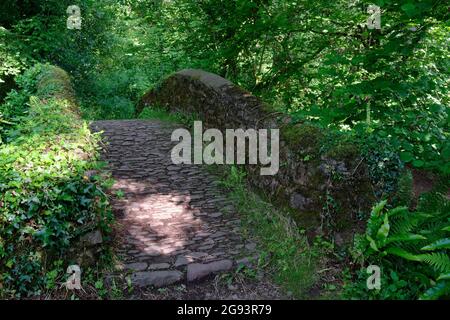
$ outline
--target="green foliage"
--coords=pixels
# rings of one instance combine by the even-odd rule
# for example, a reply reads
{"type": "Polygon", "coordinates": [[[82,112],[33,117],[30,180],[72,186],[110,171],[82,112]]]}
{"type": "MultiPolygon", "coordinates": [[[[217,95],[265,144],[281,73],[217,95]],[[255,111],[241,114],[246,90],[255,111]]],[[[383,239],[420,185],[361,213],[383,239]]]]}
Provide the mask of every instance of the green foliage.
{"type": "MultiPolygon", "coordinates": [[[[102,0],[90,5],[85,18],[94,31],[89,30],[83,32],[83,36],[91,40],[91,47],[82,51],[70,51],[74,61],[70,66],[64,66],[74,74],[77,85],[77,90],[82,101],[82,109],[84,116],[90,119],[123,119],[132,118],[134,114],[134,105],[143,94],[153,85],[166,75],[189,65],[190,58],[177,46],[173,44],[173,38],[177,35],[171,34],[170,26],[165,25],[165,19],[158,10],[159,6],[158,1],[152,2],[144,5],[139,1],[115,1],[102,0]],[[88,63],[78,64],[78,59],[88,59],[88,63]]],[[[74,44],[79,45],[80,39],[75,39],[74,44]]]]}
{"type": "Polygon", "coordinates": [[[155,107],[150,108],[148,107],[143,109],[139,116],[140,119],[156,119],[164,121],[173,122],[181,122],[181,116],[174,114],[168,113],[165,109],[156,107],[155,107]]]}
{"type": "Polygon", "coordinates": [[[0,103],[1,103],[7,92],[14,87],[13,80],[14,77],[24,70],[27,65],[27,61],[26,57],[16,50],[10,41],[13,36],[9,31],[4,28],[0,25],[0,103]]]}
{"type": "MultiPolygon", "coordinates": [[[[107,206],[98,181],[88,181],[82,177],[85,170],[96,168],[95,156],[98,137],[91,134],[74,109],[75,95],[80,104],[82,116],[89,119],[124,119],[133,117],[135,104],[142,94],[168,74],[184,68],[200,68],[222,75],[251,91],[273,105],[273,110],[289,114],[294,125],[284,128],[281,133],[291,147],[299,151],[305,161],[316,161],[323,155],[342,159],[360,153],[369,170],[377,199],[391,198],[403,207],[411,204],[412,177],[404,172],[405,165],[436,172],[447,178],[450,171],[449,117],[449,87],[448,5],[438,0],[329,1],[201,0],[144,1],[140,0],[80,0],[76,4],[81,7],[82,30],[68,30],[66,26],[68,0],[24,1],[12,0],[0,3],[0,186],[2,193],[0,200],[0,270],[5,276],[0,282],[20,294],[54,286],[62,265],[44,266],[48,253],[58,261],[62,261],[62,253],[79,234],[81,225],[92,223],[107,206]],[[382,9],[382,30],[370,30],[365,26],[368,5],[374,2],[382,9]],[[44,66],[28,68],[36,62],[49,62],[66,69],[74,80],[76,95],[71,88],[60,84],[68,81],[68,75],[44,66]],[[58,270],[39,278],[49,267],[58,270]]],[[[386,275],[381,290],[370,297],[384,298],[441,297],[447,283],[446,262],[448,230],[442,195],[448,191],[444,187],[436,192],[423,196],[414,213],[404,208],[395,208],[385,212],[381,205],[369,220],[367,234],[362,240],[361,256],[380,262],[386,275]]],[[[274,229],[281,247],[267,242],[276,254],[283,279],[305,279],[293,248],[297,243],[282,239],[277,223],[263,222],[263,239],[274,229]]],[[[146,108],[140,118],[174,121],[188,124],[194,116],[169,115],[159,108],[146,108]]],[[[327,196],[324,205],[325,213],[335,209],[333,199],[327,196]]],[[[241,185],[238,173],[232,172],[230,186],[241,185]]],[[[368,294],[363,287],[354,284],[355,296],[368,294]]],[[[260,223],[255,212],[244,205],[254,222],[260,223]]],[[[356,274],[361,281],[366,276],[363,271],[356,274]]]]}
{"type": "MultiPolygon", "coordinates": [[[[354,258],[363,266],[369,264],[377,264],[383,267],[382,277],[389,273],[395,272],[402,281],[402,289],[406,284],[411,289],[408,293],[403,290],[395,292],[390,289],[399,289],[399,285],[385,279],[380,290],[371,293],[370,297],[375,298],[393,299],[397,298],[408,299],[418,298],[423,299],[435,299],[450,295],[450,283],[447,278],[450,271],[450,241],[448,232],[450,221],[450,202],[444,195],[437,192],[433,192],[424,195],[421,200],[417,211],[411,212],[405,207],[398,207],[385,211],[386,201],[382,201],[375,206],[368,221],[365,234],[358,236],[355,241],[354,252],[354,258]]],[[[347,295],[355,297],[364,298],[369,294],[368,290],[361,290],[363,278],[363,269],[357,273],[356,283],[347,286],[347,295]]]]}
{"type": "Polygon", "coordinates": [[[409,170],[405,170],[400,176],[398,182],[397,190],[396,195],[396,201],[398,205],[403,206],[409,207],[411,204],[413,196],[413,179],[412,172],[409,170]]]}
{"type": "MultiPolygon", "coordinates": [[[[445,173],[449,171],[448,120],[448,70],[448,41],[447,6],[438,0],[412,1],[378,1],[382,11],[382,30],[370,30],[364,26],[370,1],[355,1],[350,4],[346,1],[266,1],[244,0],[237,1],[209,0],[204,1],[177,0],[160,4],[156,19],[166,27],[165,39],[171,41],[172,47],[185,49],[186,58],[192,59],[192,66],[204,67],[244,86],[293,116],[294,120],[310,120],[341,130],[354,130],[358,125],[367,124],[383,143],[390,145],[401,160],[416,167],[433,169],[445,173]]],[[[391,182],[386,182],[389,191],[391,182]]]]}
{"type": "Polygon", "coordinates": [[[404,169],[404,162],[399,158],[398,149],[386,136],[368,132],[366,131],[364,126],[363,126],[356,129],[354,134],[356,142],[360,146],[361,154],[368,166],[369,173],[376,196],[381,199],[392,194],[397,190],[399,178],[404,169]]]}
{"type": "Polygon", "coordinates": [[[304,156],[309,155],[313,157],[317,158],[322,144],[322,141],[324,137],[323,130],[317,126],[307,123],[303,123],[292,126],[290,125],[282,128],[281,131],[282,136],[289,145],[292,148],[296,150],[304,156]]]}
{"type": "MultiPolygon", "coordinates": [[[[0,16],[0,25],[5,25],[8,29],[0,28],[0,58],[5,57],[0,64],[0,82],[8,75],[17,75],[23,70],[36,62],[48,62],[61,66],[71,74],[75,79],[76,88],[81,95],[83,111],[92,118],[107,117],[128,118],[132,115],[133,103],[130,98],[131,83],[137,78],[144,80],[146,75],[138,75],[137,69],[142,68],[142,64],[136,66],[135,70],[130,68],[137,61],[128,61],[126,65],[119,64],[117,56],[128,57],[129,52],[124,52],[135,40],[127,37],[119,37],[115,32],[121,33],[129,28],[117,23],[116,9],[124,7],[107,0],[98,1],[84,0],[75,3],[81,8],[82,24],[81,30],[69,30],[66,26],[67,16],[67,7],[74,4],[67,0],[49,0],[47,1],[33,1],[32,6],[17,4],[14,9],[5,5],[6,12],[12,11],[17,20],[12,20],[7,17],[0,16]],[[105,58],[105,52],[110,56],[105,58]]],[[[4,89],[9,90],[11,85],[4,89]]]]}
{"type": "Polygon", "coordinates": [[[204,0],[200,2],[191,0],[158,1],[146,2],[136,0],[108,1],[79,0],[83,18],[83,30],[68,30],[65,26],[67,1],[34,1],[32,6],[17,5],[4,11],[11,14],[3,18],[9,39],[0,42],[6,55],[4,73],[17,74],[29,60],[48,61],[59,64],[74,76],[84,115],[90,119],[132,118],[134,104],[145,91],[166,75],[186,67],[202,68],[222,75],[261,96],[281,111],[291,114],[294,120],[308,120],[336,130],[355,131],[355,136],[361,136],[361,147],[367,146],[365,137],[374,151],[369,157],[380,196],[394,191],[399,171],[397,162],[408,163],[416,167],[435,170],[445,174],[449,169],[450,146],[448,142],[448,58],[448,40],[447,7],[438,0],[411,1],[407,0],[377,2],[383,13],[381,30],[369,30],[365,25],[369,1],[317,1],[204,0]],[[384,161],[386,168],[377,167],[384,161]]]}
{"type": "Polygon", "coordinates": [[[91,134],[87,126],[75,112],[74,107],[70,100],[63,99],[61,93],[66,92],[69,84],[63,81],[45,82],[46,77],[61,75],[62,70],[46,65],[38,65],[17,79],[22,88],[11,93],[4,105],[0,105],[0,110],[7,113],[14,122],[5,132],[6,143],[0,146],[0,286],[0,296],[28,296],[38,294],[43,290],[52,289],[56,278],[64,274],[61,265],[53,265],[58,261],[70,262],[69,249],[75,244],[78,237],[95,228],[100,228],[107,233],[111,221],[108,200],[102,189],[105,182],[97,177],[89,179],[85,175],[86,170],[99,170],[102,164],[96,161],[99,136],[91,134]],[[26,107],[20,104],[28,100],[26,107]]]}
{"type": "Polygon", "coordinates": [[[260,255],[260,263],[265,262],[266,267],[270,268],[270,272],[276,281],[298,298],[307,298],[309,290],[321,279],[317,272],[320,265],[319,259],[324,259],[324,255],[329,252],[328,243],[317,238],[313,245],[309,245],[305,235],[298,228],[292,220],[289,213],[281,208],[276,208],[253,192],[249,192],[244,172],[236,166],[225,169],[221,184],[230,191],[230,197],[237,206],[241,215],[243,236],[251,235],[256,237],[261,243],[262,251],[260,255]]]}

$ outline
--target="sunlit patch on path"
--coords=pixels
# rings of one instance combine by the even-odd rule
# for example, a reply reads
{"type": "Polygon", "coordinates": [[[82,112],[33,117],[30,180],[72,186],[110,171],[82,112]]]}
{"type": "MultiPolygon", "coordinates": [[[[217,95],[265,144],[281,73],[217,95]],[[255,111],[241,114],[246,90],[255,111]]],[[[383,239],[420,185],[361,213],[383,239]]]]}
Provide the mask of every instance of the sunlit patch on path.
{"type": "Polygon", "coordinates": [[[251,241],[244,241],[240,235],[240,221],[233,206],[215,180],[201,165],[175,165],[171,162],[170,151],[174,144],[169,138],[176,125],[155,121],[131,120],[129,121],[98,121],[93,124],[94,129],[103,131],[107,145],[103,157],[108,163],[116,182],[114,190],[123,192],[123,197],[116,198],[113,204],[121,231],[119,235],[120,243],[119,253],[124,262],[123,272],[130,272],[133,284],[140,287],[161,287],[180,282],[202,280],[214,273],[231,270],[241,263],[248,263],[256,254],[256,244],[251,241]]]}

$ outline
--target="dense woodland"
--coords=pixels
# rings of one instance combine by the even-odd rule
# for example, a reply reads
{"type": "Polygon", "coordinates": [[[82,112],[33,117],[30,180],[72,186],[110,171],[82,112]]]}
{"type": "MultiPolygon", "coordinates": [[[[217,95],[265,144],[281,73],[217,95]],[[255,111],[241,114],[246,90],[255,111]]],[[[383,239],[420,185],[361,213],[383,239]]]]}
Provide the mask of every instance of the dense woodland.
{"type": "MultiPolygon", "coordinates": [[[[333,250],[333,236],[323,235],[315,250],[324,250],[342,270],[340,279],[327,290],[335,297],[350,299],[436,299],[448,297],[450,293],[450,211],[449,188],[450,160],[449,119],[450,45],[449,4],[442,0],[353,0],[349,1],[255,0],[9,0],[0,4],[0,297],[29,297],[50,294],[65,275],[68,248],[86,225],[98,224],[107,234],[113,221],[105,191],[112,182],[105,175],[86,180],[82,172],[102,167],[96,160],[98,137],[89,132],[85,122],[100,119],[129,119],[135,117],[134,107],[141,96],[165,77],[183,68],[198,68],[223,76],[274,106],[278,112],[290,115],[293,123],[306,123],[329,132],[322,142],[323,149],[332,141],[352,141],[368,166],[376,197],[372,212],[362,212],[359,218],[366,228],[343,250],[333,250]],[[80,107],[81,116],[67,103],[56,98],[65,79],[54,82],[47,77],[58,77],[58,72],[49,65],[56,65],[69,73],[75,90],[70,94],[80,107]],[[381,265],[385,276],[380,290],[366,290],[366,267],[371,264],[381,265]],[[74,4],[81,8],[82,29],[67,29],[67,7],[74,4]],[[381,29],[367,28],[368,7],[371,3],[381,7],[381,29]],[[74,160],[73,153],[87,153],[90,160],[74,160]],[[421,189],[424,180],[429,188],[421,189]]],[[[103,292],[100,267],[90,270],[89,278],[97,292],[103,292]]],[[[279,281],[295,291],[295,280],[282,276],[279,281]]],[[[107,251],[101,264],[106,264],[111,254],[107,251]]],[[[297,297],[308,298],[306,289],[297,297]]],[[[290,251],[279,258],[289,260],[290,251]]]]}

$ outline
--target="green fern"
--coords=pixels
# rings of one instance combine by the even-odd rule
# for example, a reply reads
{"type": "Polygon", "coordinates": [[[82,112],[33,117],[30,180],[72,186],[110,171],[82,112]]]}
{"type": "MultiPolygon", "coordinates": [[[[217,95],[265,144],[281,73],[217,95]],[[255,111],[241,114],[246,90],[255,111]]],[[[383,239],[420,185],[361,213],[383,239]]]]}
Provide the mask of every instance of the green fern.
{"type": "Polygon", "coordinates": [[[422,240],[426,240],[426,237],[423,236],[419,234],[407,233],[408,234],[401,233],[399,233],[395,235],[390,237],[389,238],[386,242],[386,244],[394,243],[398,242],[411,241],[422,240]]]}
{"type": "MultiPolygon", "coordinates": [[[[405,207],[401,207],[402,211],[396,211],[395,213],[387,212],[391,217],[392,225],[392,229],[393,233],[398,234],[406,234],[411,232],[420,222],[422,218],[419,213],[413,213],[409,212],[405,207]]],[[[393,211],[398,208],[390,210],[393,211]]]]}
{"type": "Polygon", "coordinates": [[[420,262],[424,260],[419,256],[406,251],[406,250],[403,249],[398,247],[390,247],[385,250],[386,253],[397,256],[403,258],[407,260],[420,262]]]}
{"type": "Polygon", "coordinates": [[[436,300],[443,296],[444,296],[450,293],[450,282],[439,282],[436,284],[421,295],[420,300],[436,300]]]}
{"type": "Polygon", "coordinates": [[[447,274],[441,274],[438,278],[437,280],[439,281],[440,280],[450,280],[450,273],[445,273],[447,274]]]}
{"type": "Polygon", "coordinates": [[[434,253],[419,255],[420,259],[428,264],[433,267],[436,271],[444,273],[449,273],[450,271],[450,259],[448,255],[448,254],[443,253],[439,252],[434,252],[434,253]]]}
{"type": "Polygon", "coordinates": [[[449,293],[450,263],[450,238],[448,237],[450,217],[450,202],[441,192],[432,192],[422,196],[418,204],[418,211],[410,212],[407,207],[397,207],[386,211],[387,201],[382,201],[374,206],[368,221],[365,237],[360,237],[358,245],[362,257],[367,260],[389,261],[389,265],[397,265],[403,260],[408,262],[412,269],[404,271],[419,274],[416,278],[429,279],[422,281],[428,288],[419,298],[424,299],[436,299],[449,293]]]}
{"type": "Polygon", "coordinates": [[[446,249],[450,249],[450,238],[444,238],[434,242],[431,244],[421,248],[421,250],[431,250],[446,249]]]}

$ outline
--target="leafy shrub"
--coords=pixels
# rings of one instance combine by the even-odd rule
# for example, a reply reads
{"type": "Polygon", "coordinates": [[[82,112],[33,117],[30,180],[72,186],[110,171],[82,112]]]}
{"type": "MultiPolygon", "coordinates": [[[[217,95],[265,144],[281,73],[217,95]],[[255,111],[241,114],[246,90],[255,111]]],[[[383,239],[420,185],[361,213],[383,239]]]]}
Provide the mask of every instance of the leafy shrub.
{"type": "Polygon", "coordinates": [[[12,35],[7,30],[0,26],[0,103],[5,96],[8,91],[13,88],[13,77],[17,75],[24,70],[28,62],[26,58],[12,47],[11,42],[12,35]]]}
{"type": "Polygon", "coordinates": [[[318,271],[324,258],[327,252],[325,248],[325,242],[319,238],[315,239],[314,244],[309,245],[304,231],[300,230],[290,216],[289,212],[284,207],[275,207],[260,196],[248,190],[245,171],[236,166],[232,166],[222,171],[221,185],[230,191],[229,196],[237,206],[242,215],[242,233],[244,237],[248,235],[256,235],[261,243],[261,253],[258,260],[258,265],[265,266],[269,265],[271,274],[276,281],[297,298],[305,298],[311,289],[318,281],[320,277],[318,271]]]}
{"type": "Polygon", "coordinates": [[[450,201],[442,194],[438,192],[432,192],[422,196],[416,212],[411,212],[405,207],[398,207],[385,211],[386,201],[382,201],[375,206],[368,221],[365,234],[360,235],[355,238],[354,257],[361,265],[374,264],[381,266],[383,271],[381,290],[369,292],[361,289],[365,283],[363,268],[356,273],[357,279],[352,285],[347,286],[347,295],[360,298],[409,299],[437,299],[450,294],[450,256],[450,240],[449,236],[450,228],[450,201]],[[386,275],[390,275],[389,279],[386,275]]]}
{"type": "Polygon", "coordinates": [[[94,229],[100,229],[107,232],[111,221],[111,216],[107,197],[101,189],[106,185],[106,181],[95,175],[89,179],[86,175],[87,170],[99,170],[102,164],[96,161],[99,137],[90,132],[85,122],[81,120],[76,112],[76,105],[63,93],[71,90],[67,75],[61,69],[47,65],[37,65],[18,78],[21,90],[12,92],[4,105],[0,105],[0,111],[7,113],[14,122],[5,132],[6,143],[0,146],[0,296],[26,296],[38,294],[57,278],[61,280],[63,270],[61,266],[63,261],[67,263],[69,249],[75,244],[78,237],[94,229]],[[45,79],[54,79],[45,85],[45,79]],[[28,99],[27,106],[21,104],[28,99]]]}
{"type": "Polygon", "coordinates": [[[192,126],[193,121],[194,121],[199,117],[194,114],[170,113],[162,107],[155,107],[147,107],[143,109],[138,118],[141,119],[158,119],[158,120],[183,124],[187,126],[192,126]]]}
{"type": "Polygon", "coordinates": [[[368,165],[369,173],[374,189],[376,196],[380,199],[394,193],[397,189],[398,180],[404,168],[404,163],[400,158],[397,147],[390,143],[389,139],[385,136],[376,132],[370,132],[366,126],[359,126],[355,132],[355,139],[360,147],[361,153],[368,165]]]}

